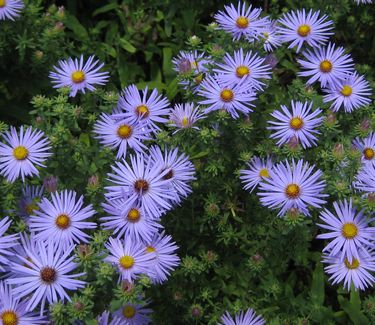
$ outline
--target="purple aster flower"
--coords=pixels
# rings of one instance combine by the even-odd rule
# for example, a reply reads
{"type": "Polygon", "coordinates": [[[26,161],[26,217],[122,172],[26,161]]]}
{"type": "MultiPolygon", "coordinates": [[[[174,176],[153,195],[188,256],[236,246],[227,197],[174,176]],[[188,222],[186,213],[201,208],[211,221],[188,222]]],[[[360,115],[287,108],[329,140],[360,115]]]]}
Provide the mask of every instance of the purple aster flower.
{"type": "Polygon", "coordinates": [[[193,164],[189,161],[187,156],[184,153],[178,154],[178,148],[171,150],[165,148],[163,153],[158,146],[151,147],[149,152],[150,154],[151,160],[153,160],[155,165],[160,164],[161,168],[161,173],[163,173],[163,180],[170,180],[173,187],[178,196],[174,197],[176,202],[180,202],[181,198],[185,198],[192,192],[190,182],[196,179],[194,176],[195,174],[195,169],[193,164]]]}
{"type": "Polygon", "coordinates": [[[362,154],[361,160],[363,165],[371,165],[375,166],[375,132],[371,132],[369,136],[367,138],[363,139],[358,138],[354,139],[353,144],[362,154]]]}
{"type": "Polygon", "coordinates": [[[36,232],[35,236],[36,240],[46,240],[50,238],[54,242],[59,244],[64,247],[70,246],[74,243],[87,243],[90,236],[83,232],[82,230],[96,228],[96,223],[83,221],[91,217],[95,214],[91,204],[83,208],[83,195],[76,202],[76,192],[65,190],[66,191],[52,193],[51,195],[52,203],[48,198],[43,198],[39,204],[39,210],[34,210],[29,223],[30,231],[36,232]]]}
{"type": "Polygon", "coordinates": [[[302,68],[306,70],[298,73],[299,76],[310,77],[307,83],[312,84],[318,80],[323,88],[327,86],[337,84],[340,80],[344,79],[348,73],[354,72],[354,64],[350,55],[343,53],[346,51],[341,47],[335,48],[335,44],[329,43],[327,47],[318,47],[311,50],[306,50],[303,54],[305,58],[304,60],[299,59],[298,62],[301,64],[302,68]]]}
{"type": "Polygon", "coordinates": [[[75,279],[85,274],[84,273],[74,274],[67,274],[77,268],[77,264],[72,261],[76,258],[72,253],[74,249],[74,245],[64,248],[61,245],[55,244],[51,241],[46,242],[40,241],[37,243],[38,249],[38,253],[34,250],[25,249],[30,259],[19,256],[21,263],[12,263],[12,269],[19,273],[19,277],[7,279],[8,283],[16,285],[13,292],[17,299],[27,296],[31,296],[27,306],[28,310],[32,310],[41,302],[41,314],[44,310],[46,301],[53,303],[66,300],[70,301],[70,298],[65,290],[73,291],[84,287],[85,282],[75,279]]]}
{"type": "Polygon", "coordinates": [[[204,52],[199,54],[197,50],[188,52],[184,51],[180,51],[178,56],[172,59],[173,69],[180,74],[184,75],[191,74],[197,75],[208,71],[207,66],[211,62],[210,57],[206,57],[204,52]]]}
{"type": "Polygon", "coordinates": [[[244,185],[244,189],[250,191],[250,193],[257,187],[259,183],[265,179],[270,177],[269,171],[272,169],[273,165],[271,158],[263,159],[257,157],[253,157],[247,164],[248,168],[240,171],[241,176],[239,177],[244,185]]]}
{"type": "Polygon", "coordinates": [[[224,58],[224,63],[218,64],[214,71],[217,73],[216,78],[219,84],[233,86],[242,81],[246,81],[246,84],[257,90],[262,90],[265,83],[260,80],[265,79],[271,79],[271,74],[270,67],[264,63],[265,59],[259,56],[255,52],[253,55],[252,51],[244,53],[241,47],[239,51],[235,51],[233,57],[227,53],[224,58]]]}
{"type": "Polygon", "coordinates": [[[19,212],[21,217],[27,218],[31,215],[32,215],[34,210],[38,210],[39,209],[38,204],[42,198],[44,193],[44,187],[42,186],[24,186],[22,190],[22,195],[19,206],[19,212]]]}
{"type": "Polygon", "coordinates": [[[112,116],[117,119],[125,119],[131,123],[139,122],[144,126],[149,126],[150,130],[155,133],[161,129],[156,123],[164,123],[168,121],[166,117],[170,112],[170,104],[167,98],[158,93],[157,89],[152,90],[151,94],[148,94],[148,86],[143,90],[141,96],[138,88],[134,85],[130,85],[124,89],[118,103],[118,107],[123,112],[112,116]]]}
{"type": "Polygon", "coordinates": [[[343,282],[344,286],[349,291],[352,283],[356,289],[365,290],[367,287],[372,286],[375,281],[375,279],[369,272],[375,271],[375,257],[366,253],[359,251],[359,258],[353,258],[352,263],[346,258],[342,258],[341,254],[336,256],[326,255],[328,254],[323,255],[323,263],[329,264],[325,268],[325,272],[330,276],[329,281],[333,280],[332,283],[335,284],[343,282]]]}
{"type": "Polygon", "coordinates": [[[113,317],[111,321],[109,321],[109,318],[110,314],[108,311],[104,311],[99,317],[98,315],[97,322],[98,320],[98,325],[120,325],[122,324],[122,320],[121,319],[117,317],[113,317]]]}
{"type": "Polygon", "coordinates": [[[43,131],[32,130],[32,127],[28,127],[24,132],[22,125],[18,134],[15,127],[11,127],[9,131],[3,133],[3,137],[7,143],[0,143],[0,174],[6,177],[9,182],[14,182],[20,175],[24,182],[26,176],[39,175],[39,172],[36,166],[45,167],[43,163],[51,154],[48,150],[50,149],[49,142],[44,136],[43,131]]]}
{"type": "Polygon", "coordinates": [[[15,19],[16,18],[20,16],[20,11],[24,8],[24,4],[23,1],[19,0],[0,0],[0,20],[5,20],[9,19],[14,21],[15,19]]]}
{"type": "Polygon", "coordinates": [[[331,109],[335,112],[339,111],[342,106],[345,112],[349,113],[356,109],[370,104],[372,100],[368,97],[371,95],[371,89],[369,83],[365,80],[363,76],[358,75],[356,71],[354,73],[347,75],[344,80],[339,80],[337,84],[329,86],[328,89],[322,89],[326,94],[323,99],[325,103],[329,102],[333,102],[331,105],[331,109]]]}
{"type": "Polygon", "coordinates": [[[128,147],[141,154],[146,147],[141,141],[150,140],[149,132],[147,129],[136,122],[131,122],[125,119],[121,120],[117,120],[110,115],[103,113],[95,124],[93,132],[97,134],[96,138],[100,140],[101,144],[112,149],[117,149],[117,158],[126,157],[127,149],[128,147]]]}
{"type": "Polygon", "coordinates": [[[183,129],[192,128],[198,130],[200,129],[194,125],[197,121],[206,118],[205,114],[201,111],[199,105],[197,106],[193,103],[186,103],[182,104],[176,104],[172,110],[169,117],[172,122],[171,126],[178,128],[173,134],[174,134],[183,129]]]}
{"type": "Polygon", "coordinates": [[[151,319],[148,315],[152,313],[152,310],[148,308],[145,308],[149,301],[145,301],[142,305],[129,303],[125,305],[118,310],[114,312],[114,316],[118,317],[122,321],[121,324],[124,325],[146,325],[151,323],[151,319]]]}
{"type": "Polygon", "coordinates": [[[373,3],[372,0],[353,0],[355,1],[357,5],[364,4],[369,4],[373,3]]]}
{"type": "Polygon", "coordinates": [[[157,230],[162,227],[157,221],[149,216],[140,205],[135,203],[132,207],[127,208],[125,211],[118,207],[124,206],[124,199],[120,199],[118,200],[112,200],[107,203],[103,203],[102,205],[107,216],[100,218],[103,229],[111,229],[116,237],[129,237],[138,242],[142,240],[145,241],[149,241],[157,230]]]}
{"type": "Polygon", "coordinates": [[[81,55],[79,60],[70,58],[67,60],[60,60],[58,63],[59,66],[54,66],[55,72],[50,72],[49,78],[50,77],[55,88],[68,87],[71,89],[70,96],[74,98],[79,90],[85,95],[85,90],[94,91],[95,89],[94,85],[103,85],[107,83],[109,76],[108,72],[102,72],[98,71],[104,66],[104,63],[99,63],[99,60],[94,61],[94,56],[89,57],[86,63],[84,63],[83,55],[81,55]]]}
{"type": "Polygon", "coordinates": [[[311,167],[301,159],[297,163],[293,160],[291,165],[288,161],[276,165],[269,171],[270,177],[259,183],[260,191],[258,194],[263,205],[272,209],[276,209],[281,208],[278,214],[280,216],[284,215],[289,210],[293,208],[298,210],[307,216],[309,215],[308,206],[319,208],[327,201],[322,199],[328,195],[320,193],[325,189],[325,181],[320,179],[323,174],[319,169],[313,173],[314,165],[311,167]]]}
{"type": "Polygon", "coordinates": [[[154,272],[149,275],[154,283],[160,283],[165,282],[172,271],[180,264],[180,260],[178,256],[175,252],[178,248],[175,242],[172,241],[172,237],[169,235],[164,235],[164,231],[160,234],[155,234],[152,240],[148,242],[145,249],[148,255],[150,253],[154,254],[153,265],[154,272]]]}
{"type": "Polygon", "coordinates": [[[233,40],[239,40],[243,36],[250,41],[252,41],[258,37],[259,31],[267,22],[267,18],[260,18],[262,10],[259,8],[254,8],[253,10],[251,5],[247,8],[246,3],[239,1],[236,9],[234,5],[230,3],[230,6],[225,5],[224,7],[225,11],[220,11],[214,16],[219,25],[219,29],[225,30],[227,32],[233,34],[233,40]]]}
{"type": "Polygon", "coordinates": [[[317,238],[322,239],[328,239],[332,241],[323,249],[323,252],[329,252],[330,255],[337,256],[342,250],[342,259],[347,258],[351,264],[354,258],[359,259],[359,255],[358,251],[361,250],[365,253],[366,246],[371,247],[373,243],[375,231],[375,227],[369,227],[368,224],[371,220],[367,221],[362,211],[357,212],[357,211],[352,205],[352,201],[350,198],[349,202],[345,200],[333,203],[335,211],[335,215],[326,209],[321,213],[320,218],[326,224],[316,224],[320,227],[330,231],[330,232],[318,235],[317,238]]]}
{"type": "Polygon", "coordinates": [[[260,30],[259,36],[263,43],[263,47],[265,51],[270,52],[282,45],[282,41],[281,36],[278,29],[277,22],[273,20],[269,20],[269,22],[263,26],[260,30]]]}
{"type": "Polygon", "coordinates": [[[125,211],[133,206],[136,201],[151,218],[158,218],[164,211],[168,210],[172,207],[170,201],[175,201],[177,195],[173,190],[171,180],[163,178],[169,171],[162,172],[163,164],[161,161],[156,163],[149,157],[146,162],[144,155],[130,156],[131,165],[124,161],[115,163],[112,167],[113,173],[109,173],[109,180],[116,185],[106,187],[107,193],[105,194],[108,200],[125,198],[125,204],[120,208],[125,211]]]}
{"type": "Polygon", "coordinates": [[[1,266],[4,265],[4,266],[8,264],[8,257],[12,255],[14,254],[8,249],[15,247],[18,243],[17,241],[18,239],[18,235],[14,234],[10,235],[4,235],[5,233],[9,228],[11,224],[11,220],[7,217],[5,217],[0,219],[0,271],[4,271],[4,268],[1,266]]]}
{"type": "Polygon", "coordinates": [[[27,307],[28,301],[26,300],[22,301],[15,297],[11,286],[8,285],[1,281],[0,282],[0,324],[5,325],[30,325],[47,324],[45,317],[39,316],[34,313],[29,311],[27,307]]]}
{"type": "Polygon", "coordinates": [[[276,119],[276,121],[268,121],[272,126],[266,128],[274,131],[270,138],[278,139],[277,144],[279,146],[289,141],[294,137],[299,141],[304,149],[313,146],[317,145],[317,138],[315,135],[320,133],[317,129],[322,123],[324,117],[318,115],[322,114],[322,110],[318,108],[312,112],[313,102],[307,102],[303,103],[298,101],[297,102],[291,101],[291,112],[285,105],[281,105],[281,110],[276,110],[270,115],[276,119]]]}
{"type": "Polygon", "coordinates": [[[333,21],[328,19],[327,15],[320,16],[320,11],[309,10],[306,14],[305,8],[301,10],[293,11],[284,14],[282,18],[278,19],[281,25],[279,28],[283,42],[291,42],[288,48],[293,48],[297,46],[297,51],[298,53],[305,42],[312,47],[317,47],[327,42],[330,36],[334,34],[331,30],[333,29],[333,21]]]}
{"type": "Polygon", "coordinates": [[[246,115],[253,111],[249,106],[255,106],[250,103],[256,99],[252,90],[249,91],[249,88],[247,84],[242,81],[234,86],[225,86],[219,83],[217,79],[212,77],[207,77],[202,83],[202,88],[198,93],[205,98],[198,103],[200,104],[209,106],[203,111],[207,113],[218,110],[225,109],[234,119],[239,118],[238,110],[246,115]]]}
{"type": "Polygon", "coordinates": [[[375,193],[375,164],[373,165],[365,165],[361,170],[356,177],[356,180],[353,185],[357,190],[369,193],[375,193]]]}
{"type": "Polygon", "coordinates": [[[265,323],[264,319],[260,316],[255,314],[255,313],[250,307],[246,312],[242,311],[240,313],[235,315],[235,318],[232,318],[229,313],[230,312],[227,312],[222,316],[221,321],[221,325],[264,325],[265,323]]]}
{"type": "Polygon", "coordinates": [[[146,253],[146,252],[142,243],[138,241],[134,241],[131,237],[126,237],[122,240],[118,238],[109,237],[109,242],[105,245],[110,254],[104,260],[104,261],[117,267],[120,274],[120,280],[127,280],[131,282],[141,274],[149,275],[153,273],[153,260],[155,257],[155,253],[146,253]]]}

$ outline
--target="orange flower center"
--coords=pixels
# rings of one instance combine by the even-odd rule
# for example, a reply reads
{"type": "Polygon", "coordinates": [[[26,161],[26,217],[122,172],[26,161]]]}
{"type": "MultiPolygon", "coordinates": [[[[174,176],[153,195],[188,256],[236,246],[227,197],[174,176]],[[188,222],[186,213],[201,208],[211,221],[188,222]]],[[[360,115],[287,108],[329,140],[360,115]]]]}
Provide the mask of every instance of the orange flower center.
{"type": "Polygon", "coordinates": [[[299,130],[303,127],[304,123],[302,119],[303,118],[297,117],[293,117],[290,121],[290,127],[295,130],[299,130]]]}
{"type": "Polygon", "coordinates": [[[44,267],[40,272],[40,276],[44,283],[50,284],[54,282],[56,280],[57,276],[56,270],[50,267],[44,267]]]}
{"type": "Polygon", "coordinates": [[[286,187],[285,192],[288,198],[293,199],[295,199],[299,197],[300,193],[300,187],[296,184],[290,184],[286,187]]]}
{"type": "MultiPolygon", "coordinates": [[[[5,310],[0,316],[0,320],[1,320],[3,325],[16,325],[19,323],[17,314],[14,311],[10,310],[5,310]]],[[[1,0],[0,1],[0,8],[1,6],[1,0]]]]}
{"type": "Polygon", "coordinates": [[[241,16],[237,18],[236,23],[237,27],[243,29],[248,27],[249,23],[249,22],[248,18],[244,17],[245,16],[241,16]]]}
{"type": "Polygon", "coordinates": [[[225,89],[221,91],[220,95],[221,99],[225,102],[229,102],[233,100],[234,96],[233,92],[231,92],[233,91],[229,89],[225,89]]]}
{"type": "Polygon", "coordinates": [[[120,138],[125,139],[131,138],[130,137],[132,133],[132,128],[128,125],[120,125],[117,130],[117,134],[120,138]]]}
{"type": "Polygon", "coordinates": [[[140,214],[139,210],[138,210],[134,208],[133,208],[131,209],[130,209],[127,215],[127,217],[128,221],[133,222],[133,223],[138,221],[140,218],[140,214]]]}
{"type": "Polygon", "coordinates": [[[68,215],[64,214],[61,214],[56,218],[55,223],[57,227],[63,230],[67,229],[70,226],[71,222],[70,217],[68,215]]]}
{"type": "Polygon", "coordinates": [[[300,25],[297,31],[298,35],[302,37],[305,37],[309,35],[311,31],[311,27],[309,25],[303,24],[304,25],[300,25]]]}
{"type": "Polygon", "coordinates": [[[321,72],[327,73],[331,72],[333,67],[332,63],[328,60],[323,60],[320,64],[320,68],[321,72]]]}
{"type": "Polygon", "coordinates": [[[375,153],[374,149],[370,148],[365,148],[363,152],[364,156],[365,159],[368,160],[372,160],[374,158],[375,154],[375,153]]]}
{"type": "Polygon", "coordinates": [[[137,180],[134,184],[134,187],[137,192],[147,192],[149,188],[148,182],[147,181],[143,179],[141,179],[137,180]]]}

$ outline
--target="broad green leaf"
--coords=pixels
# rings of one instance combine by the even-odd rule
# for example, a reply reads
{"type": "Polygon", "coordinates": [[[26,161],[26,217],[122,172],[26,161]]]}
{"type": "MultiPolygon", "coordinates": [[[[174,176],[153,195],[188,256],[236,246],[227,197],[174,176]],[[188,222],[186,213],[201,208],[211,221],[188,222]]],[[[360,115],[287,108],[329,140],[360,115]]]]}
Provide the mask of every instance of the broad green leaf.
{"type": "Polygon", "coordinates": [[[123,38],[122,37],[119,41],[120,46],[125,50],[132,54],[136,52],[137,50],[129,41],[123,38]]]}
{"type": "Polygon", "coordinates": [[[321,306],[324,304],[325,291],[324,290],[324,276],[323,267],[321,262],[318,262],[312,276],[311,295],[311,299],[314,304],[321,306]]]}
{"type": "Polygon", "coordinates": [[[95,16],[99,14],[107,12],[117,8],[118,6],[119,5],[115,2],[113,3],[111,3],[104,6],[98,9],[93,12],[93,16],[95,16]]]}
{"type": "Polygon", "coordinates": [[[64,21],[65,26],[70,29],[74,32],[75,36],[80,39],[88,39],[88,34],[85,28],[78,20],[75,16],[67,14],[66,18],[64,21]]]}
{"type": "Polygon", "coordinates": [[[339,303],[342,308],[355,325],[370,325],[370,322],[367,317],[363,314],[358,306],[357,302],[355,300],[353,303],[348,301],[344,297],[340,295],[338,298],[339,303]]]}

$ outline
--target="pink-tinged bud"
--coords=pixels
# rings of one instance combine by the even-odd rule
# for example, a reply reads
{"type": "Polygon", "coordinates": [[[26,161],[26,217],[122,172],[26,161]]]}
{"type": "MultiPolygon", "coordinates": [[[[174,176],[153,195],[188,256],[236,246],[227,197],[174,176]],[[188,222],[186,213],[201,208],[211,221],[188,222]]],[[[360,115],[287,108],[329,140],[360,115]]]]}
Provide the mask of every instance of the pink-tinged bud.
{"type": "Polygon", "coordinates": [[[265,65],[268,65],[272,68],[270,69],[274,69],[276,66],[278,62],[278,60],[275,55],[271,54],[267,54],[269,55],[266,55],[264,62],[265,65]]]}
{"type": "Polygon", "coordinates": [[[89,177],[88,182],[88,186],[93,187],[97,187],[99,183],[99,177],[97,175],[93,175],[89,177]]]}
{"type": "Polygon", "coordinates": [[[53,176],[46,176],[43,181],[43,185],[46,190],[51,193],[56,191],[57,190],[57,186],[58,182],[57,177],[53,176]]]}
{"type": "Polygon", "coordinates": [[[299,141],[297,137],[293,135],[289,140],[288,144],[289,148],[293,150],[293,149],[297,149],[299,144],[299,141]]]}
{"type": "Polygon", "coordinates": [[[178,67],[180,75],[181,74],[186,74],[190,73],[192,69],[191,65],[190,60],[186,58],[182,58],[178,63],[178,67]]]}
{"type": "Polygon", "coordinates": [[[333,155],[338,159],[342,159],[344,155],[345,151],[344,152],[344,147],[342,143],[336,143],[334,146],[333,151],[333,155]]]}

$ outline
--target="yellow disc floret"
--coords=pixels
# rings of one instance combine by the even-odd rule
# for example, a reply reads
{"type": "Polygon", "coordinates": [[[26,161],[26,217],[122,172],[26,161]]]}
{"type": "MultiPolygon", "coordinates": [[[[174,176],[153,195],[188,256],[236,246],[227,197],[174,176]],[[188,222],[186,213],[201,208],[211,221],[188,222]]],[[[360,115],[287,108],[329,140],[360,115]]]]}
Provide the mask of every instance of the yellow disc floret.
{"type": "Polygon", "coordinates": [[[233,100],[234,96],[233,92],[231,92],[233,91],[229,89],[225,89],[221,91],[220,95],[221,99],[225,102],[229,102],[233,100]]]}
{"type": "Polygon", "coordinates": [[[352,87],[351,87],[348,85],[344,85],[341,90],[341,94],[346,97],[350,96],[351,95],[353,91],[352,87]]]}
{"type": "Polygon", "coordinates": [[[0,8],[2,8],[6,6],[6,0],[0,0],[0,8]]]}
{"type": "MultiPolygon", "coordinates": [[[[3,325],[17,325],[18,323],[18,317],[16,313],[14,311],[10,310],[5,310],[0,316],[0,320],[1,320],[3,325]]],[[[0,8],[1,6],[1,0],[0,1],[0,8]]]]}
{"type": "Polygon", "coordinates": [[[123,308],[123,314],[125,318],[130,319],[134,317],[136,313],[136,309],[132,306],[128,305],[123,308]]]}
{"type": "Polygon", "coordinates": [[[293,117],[290,121],[290,127],[295,130],[299,130],[303,127],[304,123],[302,118],[298,117],[293,117]]]}
{"type": "Polygon", "coordinates": [[[119,126],[117,130],[117,134],[120,138],[125,139],[131,138],[130,137],[132,133],[132,129],[131,126],[125,124],[120,126],[119,126]]]}
{"type": "Polygon", "coordinates": [[[328,60],[323,60],[320,64],[320,71],[326,73],[327,73],[331,72],[333,67],[332,63],[328,60]]]}
{"type": "Polygon", "coordinates": [[[342,227],[342,235],[347,239],[352,239],[357,236],[358,232],[358,230],[357,226],[353,223],[345,223],[342,227]]]}
{"type": "Polygon", "coordinates": [[[29,152],[26,147],[22,146],[18,146],[13,149],[13,156],[18,160],[25,160],[28,156],[29,152]]]}
{"type": "Polygon", "coordinates": [[[357,259],[353,258],[351,264],[347,258],[346,257],[344,262],[347,269],[357,269],[360,265],[359,261],[357,259]]]}
{"type": "Polygon", "coordinates": [[[136,111],[136,112],[140,117],[144,118],[148,117],[149,113],[149,110],[147,106],[142,104],[142,105],[137,106],[136,111]]]}
{"type": "Polygon", "coordinates": [[[57,227],[63,230],[67,229],[70,226],[71,222],[70,217],[68,215],[64,214],[61,214],[56,218],[55,223],[57,227]]]}
{"type": "Polygon", "coordinates": [[[128,269],[132,267],[134,264],[135,263],[134,258],[128,255],[124,255],[119,259],[119,263],[124,269],[128,269]]]}
{"type": "Polygon", "coordinates": [[[299,197],[300,193],[300,187],[296,184],[293,183],[288,185],[287,186],[285,190],[285,194],[286,194],[288,198],[293,199],[295,199],[299,197]]]}
{"type": "Polygon", "coordinates": [[[76,71],[72,73],[71,77],[73,82],[77,84],[83,82],[85,79],[85,73],[82,71],[76,71]]]}
{"type": "Polygon", "coordinates": [[[363,152],[364,156],[365,159],[368,160],[372,160],[374,158],[375,154],[375,153],[374,149],[370,148],[365,148],[363,152]]]}
{"type": "Polygon", "coordinates": [[[147,246],[146,248],[146,252],[149,253],[151,253],[155,252],[155,248],[151,246],[147,246]]]}
{"type": "Polygon", "coordinates": [[[269,172],[267,168],[262,168],[259,173],[259,176],[267,178],[269,177],[269,172]]]}
{"type": "Polygon", "coordinates": [[[298,35],[302,37],[305,37],[309,35],[311,31],[311,27],[309,25],[303,24],[304,25],[300,25],[297,30],[298,35]]]}
{"type": "Polygon", "coordinates": [[[245,16],[241,16],[237,18],[236,23],[237,27],[243,29],[247,28],[249,26],[249,22],[248,18],[244,17],[245,16]]]}
{"type": "Polygon", "coordinates": [[[242,78],[244,76],[249,74],[250,73],[250,69],[246,66],[240,66],[236,68],[236,73],[237,77],[242,78]]]}
{"type": "Polygon", "coordinates": [[[137,222],[140,218],[140,213],[138,209],[133,208],[131,209],[130,209],[127,215],[127,220],[131,222],[137,222]]]}

